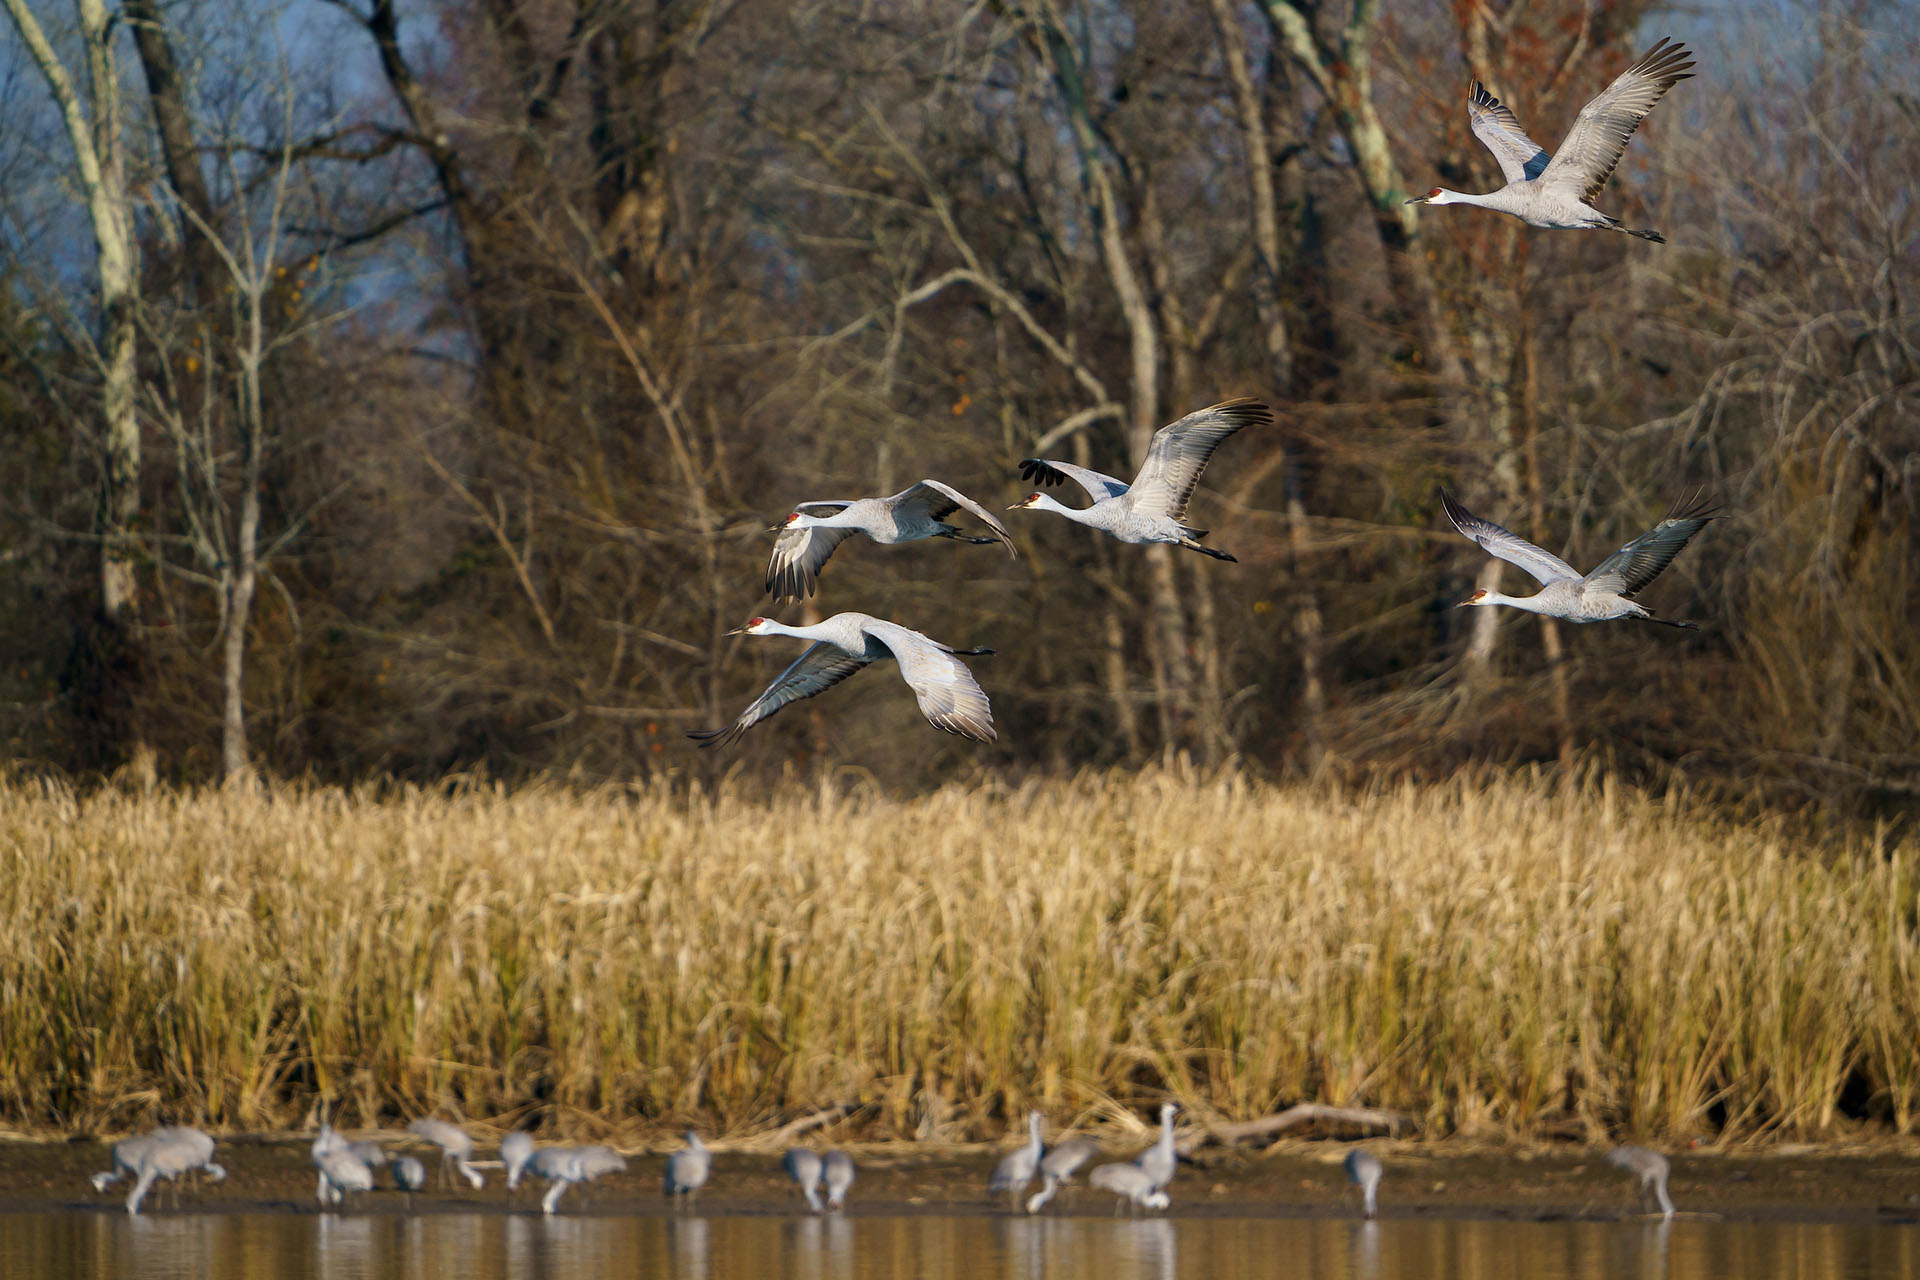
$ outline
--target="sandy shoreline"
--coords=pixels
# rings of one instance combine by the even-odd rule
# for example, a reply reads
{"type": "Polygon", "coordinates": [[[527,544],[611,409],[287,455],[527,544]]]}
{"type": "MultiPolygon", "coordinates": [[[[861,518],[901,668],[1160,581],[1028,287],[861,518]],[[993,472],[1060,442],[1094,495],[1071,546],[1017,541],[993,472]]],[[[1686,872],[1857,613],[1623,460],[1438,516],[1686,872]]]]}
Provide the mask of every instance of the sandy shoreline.
{"type": "MultiPolygon", "coordinates": [[[[1676,1155],[1671,1192],[1682,1213],[1729,1219],[1920,1223],[1920,1150],[1795,1150],[1790,1153],[1676,1155]]],[[[1637,1216],[1633,1185],[1590,1150],[1453,1151],[1413,1145],[1369,1144],[1388,1166],[1381,1192],[1382,1216],[1613,1220],[1637,1216]]],[[[1348,1144],[1294,1141],[1259,1152],[1205,1147],[1181,1167],[1170,1189],[1174,1217],[1357,1217],[1358,1203],[1338,1165],[1348,1144]]],[[[853,1149],[861,1170],[848,1207],[854,1215],[1002,1215],[1009,1204],[983,1190],[999,1149],[942,1149],[892,1145],[853,1149]]],[[[149,1195],[145,1212],[318,1213],[307,1139],[277,1136],[222,1139],[216,1157],[230,1173],[223,1184],[200,1180],[174,1195],[164,1184],[149,1195]]],[[[126,1183],[95,1193],[87,1178],[112,1164],[104,1142],[76,1141],[0,1141],[0,1213],[123,1211],[126,1183]]],[[[429,1166],[429,1189],[414,1196],[383,1190],[359,1198],[355,1213],[538,1213],[542,1185],[529,1181],[510,1197],[496,1167],[481,1191],[438,1187],[436,1155],[390,1133],[381,1136],[394,1150],[410,1149],[429,1166]]],[[[805,1211],[773,1155],[722,1150],[696,1210],[705,1215],[782,1215],[805,1211]]],[[[665,1149],[629,1153],[629,1170],[562,1199],[561,1214],[664,1215],[673,1211],[658,1191],[665,1149]]],[[[1109,1215],[1114,1199],[1085,1187],[1083,1178],[1046,1209],[1048,1214],[1109,1215]]]]}

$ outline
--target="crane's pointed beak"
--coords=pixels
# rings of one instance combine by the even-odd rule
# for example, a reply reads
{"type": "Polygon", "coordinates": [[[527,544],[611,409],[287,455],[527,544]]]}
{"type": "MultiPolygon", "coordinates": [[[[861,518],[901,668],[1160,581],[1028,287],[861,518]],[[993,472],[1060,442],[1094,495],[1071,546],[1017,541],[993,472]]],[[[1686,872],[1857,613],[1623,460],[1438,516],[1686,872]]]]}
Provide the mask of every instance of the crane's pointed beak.
{"type": "Polygon", "coordinates": [[[1431,198],[1425,195],[1413,197],[1403,202],[1407,205],[1426,203],[1431,198]]]}
{"type": "Polygon", "coordinates": [[[745,626],[738,626],[724,633],[728,636],[738,635],[747,633],[749,629],[745,626]]]}

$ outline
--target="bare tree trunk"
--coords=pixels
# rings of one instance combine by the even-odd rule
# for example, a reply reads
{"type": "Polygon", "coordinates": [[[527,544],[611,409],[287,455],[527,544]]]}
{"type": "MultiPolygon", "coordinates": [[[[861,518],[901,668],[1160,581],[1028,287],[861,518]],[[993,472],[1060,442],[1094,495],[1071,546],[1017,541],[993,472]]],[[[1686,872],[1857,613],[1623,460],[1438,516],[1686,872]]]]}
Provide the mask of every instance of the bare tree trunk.
{"type": "MultiPolygon", "coordinates": [[[[1538,453],[1538,390],[1534,328],[1522,315],[1519,330],[1519,350],[1522,422],[1532,538],[1538,545],[1547,536],[1544,488],[1538,453]]],[[[1557,754],[1564,784],[1571,785],[1576,760],[1569,680],[1558,620],[1541,615],[1543,649],[1547,661],[1557,743],[1557,754]]]]}
{"type": "Polygon", "coordinates": [[[1261,322],[1263,343],[1276,389],[1284,395],[1292,384],[1292,360],[1286,321],[1279,300],[1279,276],[1282,249],[1276,191],[1270,160],[1270,147],[1263,109],[1239,35],[1232,0],[1209,0],[1239,120],[1250,191],[1250,207],[1256,263],[1252,278],[1253,301],[1261,322]]]}
{"type": "MultiPolygon", "coordinates": [[[[177,198],[198,215],[198,223],[213,227],[215,213],[194,137],[192,117],[170,39],[155,0],[124,0],[123,11],[131,27],[148,86],[148,97],[170,185],[177,198]]],[[[219,261],[198,225],[190,225],[183,236],[188,292],[198,306],[210,305],[219,275],[219,261]]]]}
{"type": "MultiPolygon", "coordinates": [[[[87,101],[55,53],[26,0],[3,0],[5,9],[46,82],[73,148],[75,173],[95,237],[101,336],[93,354],[101,380],[100,402],[102,487],[94,521],[99,547],[100,614],[109,635],[86,642],[97,649],[125,654],[133,644],[140,551],[136,534],[140,513],[141,440],[137,415],[136,320],[139,281],[123,144],[120,88],[112,54],[111,16],[101,0],[75,0],[88,74],[87,101]]],[[[131,718],[113,728],[120,738],[109,748],[131,756],[139,751],[139,726],[131,718]]],[[[127,683],[129,665],[122,656],[107,663],[109,682],[127,683]]]]}
{"type": "Polygon", "coordinates": [[[1379,0],[1353,0],[1350,15],[1337,40],[1329,41],[1312,25],[1319,6],[1299,0],[1261,0],[1261,8],[1282,48],[1309,77],[1333,108],[1354,159],[1354,170],[1372,212],[1396,294],[1417,325],[1428,363],[1451,385],[1464,384],[1466,371],[1448,336],[1448,328],[1432,276],[1423,257],[1413,249],[1419,224],[1417,208],[1406,204],[1405,186],[1393,158],[1390,142],[1373,103],[1371,76],[1371,43],[1379,13],[1379,0]]]}
{"type": "MultiPolygon", "coordinates": [[[[1512,335],[1504,325],[1477,326],[1471,337],[1476,367],[1501,372],[1484,382],[1482,414],[1487,425],[1492,463],[1488,504],[1495,511],[1491,518],[1501,521],[1500,511],[1512,512],[1519,502],[1521,486],[1510,379],[1514,361],[1512,335]]],[[[1499,609],[1484,608],[1471,610],[1470,637],[1463,661],[1465,678],[1470,686],[1482,685],[1489,679],[1499,627],[1499,609]]],[[[1475,584],[1490,591],[1499,587],[1503,562],[1490,558],[1482,567],[1475,584]]]]}

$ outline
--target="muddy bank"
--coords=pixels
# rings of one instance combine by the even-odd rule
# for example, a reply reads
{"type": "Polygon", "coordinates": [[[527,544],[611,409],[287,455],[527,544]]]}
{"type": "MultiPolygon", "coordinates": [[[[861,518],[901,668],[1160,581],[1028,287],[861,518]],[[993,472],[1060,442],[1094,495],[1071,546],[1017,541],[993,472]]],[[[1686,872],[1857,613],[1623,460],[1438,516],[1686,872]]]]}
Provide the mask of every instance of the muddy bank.
{"type": "MultiPolygon", "coordinates": [[[[1672,1194],[1681,1212],[1733,1219],[1920,1222],[1920,1150],[1807,1150],[1764,1154],[1683,1154],[1673,1157],[1672,1194]]],[[[1639,1212],[1632,1183],[1590,1151],[1452,1151],[1427,1147],[1368,1144],[1387,1164],[1381,1196],[1382,1216],[1477,1217],[1521,1220],[1624,1219],[1639,1212]]],[[[1354,1216],[1359,1206],[1339,1167],[1346,1144],[1296,1141],[1258,1152],[1205,1148],[1183,1164],[1170,1189],[1174,1216],[1354,1216]]],[[[847,1211],[859,1215],[906,1214],[983,1215],[1009,1213],[1008,1202],[983,1191],[1000,1149],[945,1149],[894,1145],[853,1150],[861,1168],[847,1211]]],[[[230,1176],[219,1184],[200,1178],[174,1191],[163,1183],[148,1196],[146,1212],[318,1212],[307,1139],[222,1138],[216,1156],[230,1176]]],[[[88,1141],[0,1141],[0,1212],[103,1212],[123,1210],[126,1183],[95,1193],[88,1176],[112,1166],[107,1143],[88,1141]]],[[[396,1134],[357,1134],[418,1155],[429,1168],[428,1190],[411,1196],[383,1189],[357,1198],[352,1213],[537,1213],[544,1185],[530,1179],[509,1195],[499,1168],[486,1168],[486,1188],[439,1187],[437,1153],[396,1134]]],[[[775,1155],[722,1150],[696,1211],[708,1215],[777,1215],[804,1211],[775,1155]]],[[[565,1194],[561,1213],[662,1215],[674,1211],[659,1194],[665,1149],[628,1152],[630,1170],[565,1194]]],[[[1084,1186],[1084,1175],[1045,1211],[1075,1215],[1110,1214],[1114,1199],[1084,1186]]]]}

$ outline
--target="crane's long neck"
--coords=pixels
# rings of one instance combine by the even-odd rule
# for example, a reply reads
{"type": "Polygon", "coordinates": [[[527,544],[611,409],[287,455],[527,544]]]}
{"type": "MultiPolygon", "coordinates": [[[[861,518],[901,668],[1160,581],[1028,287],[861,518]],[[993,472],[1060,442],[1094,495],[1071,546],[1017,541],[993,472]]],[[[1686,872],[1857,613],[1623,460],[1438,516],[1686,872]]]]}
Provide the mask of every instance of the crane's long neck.
{"type": "Polygon", "coordinates": [[[1042,1120],[1040,1114],[1036,1113],[1030,1113],[1029,1124],[1030,1136],[1029,1147],[1036,1155],[1043,1149],[1042,1132],[1042,1120]]]}
{"type": "Polygon", "coordinates": [[[1077,523],[1087,524],[1091,523],[1089,517],[1092,507],[1078,508],[1068,506],[1045,494],[1038,494],[1030,505],[1032,509],[1051,511],[1077,523]]]}
{"type": "Polygon", "coordinates": [[[841,637],[831,633],[824,623],[807,626],[792,626],[767,618],[754,634],[765,635],[781,635],[813,641],[830,640],[838,641],[841,637]]]}
{"type": "Polygon", "coordinates": [[[1517,214],[1518,209],[1507,188],[1487,193],[1469,193],[1440,188],[1438,196],[1431,197],[1425,202],[1431,205],[1463,204],[1486,208],[1502,212],[1517,214]]]}
{"type": "Polygon", "coordinates": [[[1513,597],[1489,590],[1484,597],[1473,603],[1481,607],[1502,605],[1532,613],[1541,614],[1549,612],[1538,596],[1524,597],[1513,597]]]}

